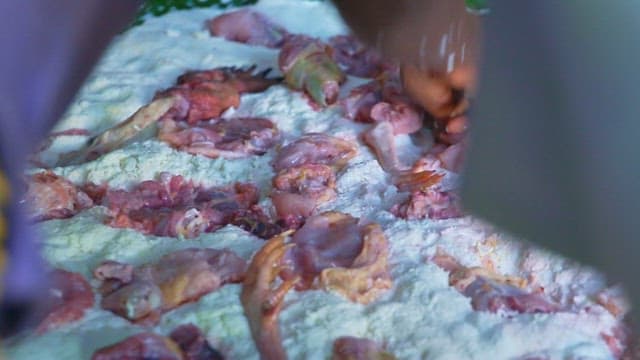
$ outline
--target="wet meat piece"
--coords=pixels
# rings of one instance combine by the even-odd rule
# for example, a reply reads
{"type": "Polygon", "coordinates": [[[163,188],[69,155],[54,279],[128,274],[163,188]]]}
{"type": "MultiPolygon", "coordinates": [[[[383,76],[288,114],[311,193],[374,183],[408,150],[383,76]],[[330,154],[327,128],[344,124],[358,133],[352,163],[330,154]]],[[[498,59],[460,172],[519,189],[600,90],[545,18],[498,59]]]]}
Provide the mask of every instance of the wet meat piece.
{"type": "Polygon", "coordinates": [[[460,149],[451,149],[443,145],[435,145],[427,154],[416,161],[410,170],[400,172],[396,173],[393,179],[394,183],[400,191],[419,192],[425,192],[431,190],[442,192],[456,190],[459,188],[461,181],[459,174],[447,168],[450,162],[459,160],[454,157],[461,153],[460,149]]]}
{"type": "Polygon", "coordinates": [[[176,209],[162,208],[158,209],[146,208],[142,208],[126,213],[119,213],[112,218],[108,223],[108,225],[119,228],[128,228],[136,230],[146,234],[162,236],[192,238],[196,237],[202,233],[214,231],[219,228],[225,223],[223,214],[213,209],[199,209],[195,208],[185,209],[176,209]]]}
{"type": "Polygon", "coordinates": [[[188,72],[178,78],[178,85],[157,93],[152,102],[144,106],[126,120],[90,139],[85,148],[62,155],[58,162],[58,166],[64,166],[82,163],[86,161],[93,160],[104,154],[119,148],[135,140],[148,128],[162,120],[186,121],[193,124],[203,120],[208,120],[219,117],[224,111],[231,107],[237,107],[240,100],[240,94],[247,92],[260,92],[281,80],[267,78],[269,69],[255,74],[255,66],[245,68],[224,67],[208,70],[188,72]]]}
{"type": "Polygon", "coordinates": [[[30,208],[33,219],[37,221],[68,218],[73,216],[79,212],[94,205],[92,199],[85,193],[69,181],[49,171],[30,176],[27,180],[27,190],[25,199],[30,208]]]}
{"type": "Polygon", "coordinates": [[[435,147],[443,147],[435,151],[436,155],[431,152],[417,161],[410,170],[399,172],[394,175],[394,183],[400,191],[410,191],[410,196],[406,201],[392,207],[391,212],[398,217],[411,220],[428,218],[433,219],[446,219],[464,216],[457,191],[460,184],[460,176],[456,173],[443,168],[445,161],[452,161],[449,157],[458,149],[450,149],[442,144],[435,147]]]}
{"type": "Polygon", "coordinates": [[[155,99],[160,99],[170,97],[176,97],[185,99],[187,106],[183,110],[165,118],[176,120],[186,120],[189,124],[194,124],[200,121],[213,119],[218,117],[230,107],[238,107],[240,100],[240,94],[248,92],[261,92],[280,80],[267,78],[269,69],[255,74],[255,66],[245,68],[222,67],[210,70],[192,71],[185,73],[178,78],[176,86],[160,92],[156,94],[155,99]]]}
{"type": "Polygon", "coordinates": [[[463,115],[462,115],[451,118],[433,120],[432,127],[432,131],[437,142],[448,145],[453,145],[461,142],[465,140],[467,136],[469,125],[468,117],[463,115]]]}
{"type": "Polygon", "coordinates": [[[246,262],[234,253],[228,250],[206,249],[185,249],[165,255],[155,263],[141,266],[134,269],[132,278],[128,281],[116,272],[113,278],[106,276],[113,274],[114,262],[108,261],[99,266],[94,272],[98,278],[108,285],[101,288],[103,292],[102,307],[132,321],[156,320],[161,314],[187,302],[196,301],[202,296],[216,290],[224,284],[241,282],[244,278],[246,262]]]}
{"type": "Polygon", "coordinates": [[[222,157],[230,159],[239,158],[255,155],[262,155],[275,145],[279,138],[279,134],[274,124],[270,120],[259,118],[233,118],[233,119],[213,121],[204,121],[193,125],[167,120],[161,122],[158,138],[176,149],[193,154],[198,154],[213,158],[222,157]]]}
{"type": "Polygon", "coordinates": [[[52,286],[49,290],[48,297],[44,302],[49,308],[48,314],[40,323],[36,331],[40,334],[68,323],[76,321],[80,319],[84,316],[86,310],[94,306],[94,294],[88,282],[79,274],[57,269],[50,274],[50,282],[52,286]]]}
{"type": "Polygon", "coordinates": [[[121,210],[125,211],[139,209],[145,207],[156,208],[173,206],[177,204],[191,204],[196,202],[201,192],[205,192],[205,189],[193,184],[193,182],[187,181],[180,175],[172,175],[168,173],[161,173],[158,180],[150,180],[144,181],[136,185],[132,190],[108,189],[103,200],[103,204],[113,210],[121,210]]]}
{"type": "Polygon", "coordinates": [[[278,61],[280,69],[285,76],[284,81],[293,89],[303,91],[311,97],[316,104],[323,106],[331,105],[336,102],[339,94],[340,86],[347,78],[332,57],[332,50],[330,46],[316,39],[301,35],[287,37],[280,53],[278,61]]]}
{"type": "Polygon", "coordinates": [[[268,78],[271,69],[256,71],[257,66],[253,65],[248,67],[238,68],[240,67],[221,67],[209,70],[189,71],[177,78],[177,82],[178,86],[184,86],[188,88],[201,84],[208,84],[212,85],[223,84],[229,85],[234,89],[241,94],[246,93],[256,93],[261,92],[274,85],[280,82],[281,78],[268,78]]]}
{"type": "Polygon", "coordinates": [[[640,348],[638,342],[638,338],[629,324],[619,323],[609,331],[600,333],[600,335],[607,345],[616,359],[629,360],[634,360],[640,358],[640,348]]]}
{"type": "Polygon", "coordinates": [[[393,355],[385,351],[383,347],[374,341],[369,339],[345,336],[339,338],[334,341],[333,348],[332,360],[392,360],[396,358],[393,355]]]}
{"type": "Polygon", "coordinates": [[[187,324],[174,329],[169,336],[179,347],[183,353],[185,360],[222,360],[224,359],[222,355],[212,347],[210,346],[201,330],[193,324],[187,324]]]}
{"type": "Polygon", "coordinates": [[[455,192],[442,192],[435,190],[429,190],[425,191],[418,191],[412,192],[409,198],[403,203],[392,206],[391,212],[396,216],[404,219],[413,220],[430,218],[438,220],[462,217],[464,214],[461,208],[459,197],[455,192]]]}
{"type": "Polygon", "coordinates": [[[531,293],[517,287],[482,277],[479,277],[466,287],[462,293],[472,299],[472,306],[474,310],[496,312],[503,310],[521,313],[549,313],[558,311],[560,309],[558,305],[552,303],[539,294],[531,293]]]}
{"type": "Polygon", "coordinates": [[[99,280],[103,281],[110,280],[114,280],[123,283],[128,283],[132,281],[133,277],[133,273],[134,267],[129,264],[120,263],[115,261],[106,260],[99,267],[94,270],[94,277],[99,280]]]}
{"type": "Polygon", "coordinates": [[[397,154],[393,132],[393,126],[389,121],[378,123],[364,133],[362,137],[364,141],[374,152],[382,168],[386,171],[393,174],[398,172],[404,170],[405,166],[401,165],[397,154]]]}
{"type": "Polygon", "coordinates": [[[356,145],[351,142],[321,133],[310,133],[302,136],[298,139],[282,148],[273,163],[274,169],[278,171],[307,164],[318,164],[330,166],[339,169],[346,165],[357,153],[356,145]]]}
{"type": "Polygon", "coordinates": [[[64,154],[59,158],[57,166],[64,166],[73,165],[96,159],[100,156],[120,148],[138,138],[145,130],[153,125],[161,119],[169,117],[184,117],[188,108],[187,100],[179,94],[166,94],[168,95],[154,100],[150,103],[142,107],[128,118],[111,128],[104,131],[96,136],[89,139],[86,147],[81,149],[64,154]]]}
{"type": "Polygon", "coordinates": [[[372,122],[371,113],[372,108],[383,100],[383,94],[382,90],[383,86],[383,81],[375,80],[353,88],[346,97],[340,100],[340,103],[346,117],[352,120],[360,122],[372,122]]]}
{"type": "Polygon", "coordinates": [[[345,72],[350,75],[367,78],[372,78],[383,72],[386,68],[379,53],[373,49],[367,47],[353,36],[349,35],[338,35],[329,39],[329,44],[334,48],[333,56],[336,61],[345,72]]]}
{"type": "Polygon", "coordinates": [[[467,142],[463,141],[452,145],[446,145],[438,144],[428,151],[428,155],[434,157],[438,160],[441,167],[452,172],[461,173],[464,163],[464,159],[467,147],[467,142]]]}
{"type": "Polygon", "coordinates": [[[379,297],[383,291],[390,288],[392,282],[388,272],[388,244],[380,227],[376,224],[364,225],[358,224],[358,220],[348,215],[335,212],[329,212],[309,218],[303,227],[292,235],[293,230],[285,232],[269,240],[253,258],[247,271],[241,294],[241,299],[254,341],[263,359],[285,359],[286,354],[282,346],[278,323],[278,315],[283,305],[282,301],[287,292],[295,287],[301,290],[317,287],[336,292],[355,302],[369,303],[379,297]]]}
{"type": "Polygon", "coordinates": [[[398,173],[394,178],[394,183],[398,188],[399,191],[408,191],[413,192],[426,191],[437,188],[443,180],[447,174],[439,169],[434,170],[422,170],[414,172],[408,171],[398,173]]]}
{"type": "Polygon", "coordinates": [[[172,97],[183,98],[187,106],[186,112],[175,113],[176,116],[168,116],[167,119],[184,120],[191,124],[204,120],[214,119],[220,116],[223,112],[232,107],[238,107],[240,100],[240,93],[231,85],[224,83],[219,83],[198,82],[191,84],[179,85],[157,93],[155,99],[162,99],[172,97]]]}
{"type": "Polygon", "coordinates": [[[378,224],[360,225],[358,219],[342,213],[328,212],[308,218],[303,227],[296,231],[291,238],[291,243],[295,245],[286,256],[292,267],[291,272],[301,277],[295,287],[299,290],[319,287],[339,293],[354,302],[368,303],[374,300],[392,285],[387,265],[388,243],[378,224]]]}
{"type": "Polygon", "coordinates": [[[257,205],[253,205],[246,209],[235,211],[230,218],[229,223],[238,227],[262,239],[268,239],[282,232],[283,230],[279,224],[273,222],[271,218],[263,212],[261,208],[257,205]]]}
{"type": "Polygon", "coordinates": [[[297,289],[311,288],[314,281],[324,269],[334,266],[341,267],[347,267],[351,265],[363,248],[363,241],[357,219],[347,215],[338,213],[328,213],[309,218],[303,227],[296,231],[292,237],[292,242],[297,245],[291,250],[291,257],[295,273],[300,274],[302,281],[298,283],[297,289]]]}
{"type": "Polygon", "coordinates": [[[228,224],[233,224],[264,238],[268,238],[279,231],[257,205],[258,191],[254,185],[239,183],[229,186],[205,188],[186,181],[181,177],[163,173],[160,177],[160,181],[144,181],[130,191],[114,189],[108,190],[102,203],[110,209],[111,216],[107,220],[108,225],[121,228],[132,228],[144,233],[159,236],[181,236],[187,238],[193,238],[204,232],[212,232],[228,224]]]}
{"type": "Polygon", "coordinates": [[[387,102],[379,102],[371,108],[371,118],[376,122],[388,122],[393,126],[393,135],[406,134],[410,134],[416,132],[422,128],[423,120],[423,114],[417,107],[407,102],[397,102],[393,103],[387,102]]]}
{"type": "Polygon", "coordinates": [[[102,204],[105,195],[107,194],[108,186],[104,183],[99,185],[94,183],[86,183],[79,186],[80,189],[91,198],[96,205],[102,204]]]}
{"type": "Polygon", "coordinates": [[[282,27],[273,23],[261,13],[248,9],[242,9],[218,16],[207,22],[210,33],[214,36],[222,37],[228,40],[253,45],[260,45],[272,48],[280,47],[287,35],[287,31],[282,27]]]}
{"type": "Polygon", "coordinates": [[[550,313],[562,310],[560,306],[547,300],[542,293],[531,292],[526,289],[527,281],[521,278],[499,275],[487,269],[479,267],[468,268],[461,265],[453,257],[439,252],[433,259],[434,263],[450,273],[448,282],[464,295],[470,298],[473,309],[477,311],[486,311],[495,313],[502,311],[522,313],[550,313]]]}
{"type": "Polygon", "coordinates": [[[150,359],[159,360],[183,360],[182,352],[176,343],[172,340],[168,338],[148,332],[144,332],[130,337],[113,345],[96,350],[92,356],[92,360],[150,359]]]}
{"type": "Polygon", "coordinates": [[[333,170],[329,166],[323,165],[308,164],[283,170],[275,177],[273,183],[274,189],[271,194],[271,197],[279,218],[284,219],[292,217],[291,221],[310,216],[317,207],[336,198],[335,181],[335,175],[333,170]]]}
{"type": "Polygon", "coordinates": [[[299,280],[295,275],[278,283],[280,274],[284,266],[284,255],[292,246],[284,243],[290,231],[270,239],[254,256],[247,270],[240,297],[244,312],[250,328],[252,337],[262,360],[275,360],[286,359],[286,353],[282,345],[278,321],[278,317],[283,305],[283,300],[286,294],[295,284],[299,280]]]}
{"type": "Polygon", "coordinates": [[[417,107],[411,100],[402,93],[401,87],[392,75],[388,74],[380,78],[352,89],[348,96],[341,100],[341,104],[346,117],[355,121],[362,122],[389,122],[393,127],[393,134],[411,134],[421,129],[423,125],[424,112],[417,107]]]}
{"type": "Polygon", "coordinates": [[[624,319],[630,309],[630,304],[622,287],[618,285],[617,286],[609,287],[602,290],[595,295],[595,301],[615,317],[620,320],[624,319]]]}
{"type": "Polygon", "coordinates": [[[335,183],[335,171],[345,166],[357,153],[356,147],[351,142],[323,134],[311,133],[304,136],[282,148],[274,161],[273,165],[278,174],[274,179],[274,188],[271,197],[281,223],[285,228],[294,229],[301,226],[305,218],[311,215],[318,206],[336,198],[335,183]]]}
{"type": "Polygon", "coordinates": [[[382,101],[372,107],[370,114],[371,119],[376,122],[390,122],[393,126],[393,134],[408,134],[413,133],[421,129],[424,115],[423,111],[408,98],[403,92],[402,87],[398,80],[389,73],[383,80],[382,97],[382,101]]]}

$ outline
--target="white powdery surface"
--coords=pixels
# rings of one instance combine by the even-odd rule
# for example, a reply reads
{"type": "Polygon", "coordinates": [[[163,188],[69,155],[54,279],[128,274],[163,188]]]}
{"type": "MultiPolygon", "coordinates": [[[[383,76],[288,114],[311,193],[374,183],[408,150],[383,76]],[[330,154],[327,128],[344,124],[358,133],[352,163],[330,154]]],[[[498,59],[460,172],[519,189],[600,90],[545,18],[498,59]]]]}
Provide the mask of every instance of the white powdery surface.
{"type": "MultiPolygon", "coordinates": [[[[553,359],[609,359],[613,357],[600,335],[616,325],[616,319],[589,298],[605,286],[603,277],[590,269],[582,268],[565,259],[511,239],[475,219],[405,221],[394,217],[388,210],[402,198],[358,135],[367,127],[345,120],[337,106],[316,113],[303,96],[282,86],[273,86],[262,94],[243,95],[239,109],[230,109],[224,116],[261,116],[275,121],[286,143],[307,132],[324,132],[357,142],[358,154],[337,177],[338,199],[324,206],[323,210],[338,210],[382,224],[390,244],[390,264],[395,286],[376,302],[366,306],[352,303],[337,295],[323,291],[291,292],[286,298],[280,321],[283,343],[291,359],[327,359],[330,355],[333,341],[340,336],[367,337],[381,342],[400,359],[514,359],[541,354],[553,359]],[[465,266],[477,266],[491,262],[500,273],[532,278],[556,300],[577,304],[591,304],[591,312],[508,315],[473,311],[468,299],[449,286],[447,274],[428,260],[439,249],[457,257],[465,266]]],[[[259,69],[271,67],[277,75],[277,50],[234,43],[209,36],[203,22],[221,12],[213,8],[173,12],[161,18],[154,18],[120,36],[109,49],[56,129],[84,128],[94,132],[111,127],[148,102],[156,91],[169,87],[184,71],[226,66],[257,65],[259,69]]],[[[229,248],[248,260],[264,242],[233,226],[191,240],[146,236],[132,230],[111,228],[102,224],[105,210],[98,206],[71,219],[46,221],[38,226],[44,235],[44,256],[52,266],[79,272],[91,279],[91,270],[102,261],[109,259],[141,264],[158,259],[164,254],[187,247],[229,248]]],[[[108,183],[114,187],[128,188],[141,181],[155,178],[165,170],[206,185],[223,185],[235,181],[252,181],[262,189],[261,204],[271,207],[267,196],[271,186],[273,150],[265,155],[236,160],[210,159],[177,151],[154,139],[132,144],[86,164],[53,169],[74,182],[108,183]]],[[[81,321],[39,336],[28,334],[9,340],[7,351],[10,359],[87,359],[99,347],[112,344],[130,335],[145,330],[95,306],[81,321]]],[[[159,325],[151,330],[165,335],[180,324],[194,323],[204,331],[211,342],[230,359],[259,359],[239,300],[240,285],[227,285],[191,304],[184,305],[164,315],[159,325]]],[[[292,31],[325,38],[348,31],[328,2],[263,0],[255,7],[292,31]]],[[[45,158],[55,158],[57,153],[78,148],[82,138],[70,137],[57,139],[45,158]]],[[[398,145],[406,150],[407,162],[414,160],[418,150],[409,137],[398,138],[398,145]]],[[[363,82],[359,79],[350,79],[348,87],[363,82]]]]}

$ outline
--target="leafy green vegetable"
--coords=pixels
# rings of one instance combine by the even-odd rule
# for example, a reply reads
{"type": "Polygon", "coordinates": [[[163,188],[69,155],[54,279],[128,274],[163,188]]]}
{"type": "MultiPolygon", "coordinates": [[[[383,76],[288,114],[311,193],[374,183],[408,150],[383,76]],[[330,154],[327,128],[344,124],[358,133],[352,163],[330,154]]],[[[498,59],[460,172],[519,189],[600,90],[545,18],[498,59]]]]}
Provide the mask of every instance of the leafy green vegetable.
{"type": "Polygon", "coordinates": [[[489,9],[488,0],[465,0],[465,2],[467,9],[474,12],[481,13],[481,14],[487,12],[489,9]]]}
{"type": "Polygon", "coordinates": [[[222,9],[233,7],[237,7],[254,4],[259,0],[146,0],[145,2],[138,12],[135,21],[131,26],[134,26],[142,24],[147,16],[162,16],[173,10],[184,10],[201,7],[216,7],[222,9]]]}

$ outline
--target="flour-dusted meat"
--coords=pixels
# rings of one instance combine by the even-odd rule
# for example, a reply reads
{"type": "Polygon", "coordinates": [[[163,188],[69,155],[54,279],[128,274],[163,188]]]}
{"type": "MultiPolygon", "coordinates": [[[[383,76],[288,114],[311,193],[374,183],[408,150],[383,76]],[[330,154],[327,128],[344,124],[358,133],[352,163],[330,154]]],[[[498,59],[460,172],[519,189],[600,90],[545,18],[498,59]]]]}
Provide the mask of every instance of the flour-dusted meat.
{"type": "Polygon", "coordinates": [[[279,139],[279,134],[274,123],[267,119],[257,118],[234,118],[225,120],[203,121],[193,125],[167,120],[161,122],[158,138],[176,149],[213,158],[221,157],[231,159],[245,157],[253,155],[262,155],[276,144],[279,139]]]}
{"type": "Polygon", "coordinates": [[[292,272],[300,277],[300,281],[296,284],[296,288],[301,290],[317,287],[336,292],[355,302],[370,303],[391,287],[392,281],[389,274],[387,262],[388,254],[388,243],[379,225],[375,224],[363,225],[349,215],[337,212],[328,212],[308,218],[303,227],[294,233],[291,238],[291,243],[295,245],[287,255],[292,265],[292,272]]]}
{"type": "Polygon", "coordinates": [[[295,35],[287,38],[280,52],[278,60],[279,66],[285,77],[285,83],[294,89],[303,91],[311,97],[315,103],[321,106],[331,105],[337,101],[341,84],[347,79],[332,57],[332,50],[330,46],[317,39],[302,35],[295,35]]]}
{"type": "Polygon", "coordinates": [[[271,197],[279,218],[285,219],[285,223],[292,224],[299,223],[303,219],[311,215],[318,206],[335,199],[336,195],[335,173],[332,168],[326,165],[308,164],[303,165],[282,170],[274,179],[271,197]]]}
{"type": "Polygon", "coordinates": [[[85,193],[75,185],[68,180],[49,171],[33,174],[27,178],[27,191],[25,195],[25,199],[30,209],[32,218],[37,221],[68,218],[73,216],[79,212],[94,205],[92,199],[85,193]]]}
{"type": "Polygon", "coordinates": [[[191,324],[187,324],[174,329],[169,336],[180,348],[184,356],[184,360],[223,360],[223,356],[209,344],[201,330],[196,326],[191,324]]]}
{"type": "Polygon", "coordinates": [[[144,332],[127,338],[122,341],[110,346],[104,347],[95,351],[91,359],[94,360],[121,360],[125,359],[129,360],[140,359],[169,360],[184,360],[181,350],[173,340],[150,332],[144,332]]]}
{"type": "Polygon", "coordinates": [[[69,323],[79,320],[84,316],[86,310],[94,306],[94,295],[90,285],[82,275],[63,270],[57,269],[49,274],[51,287],[49,290],[47,299],[43,302],[48,308],[48,312],[46,316],[39,324],[36,331],[40,334],[63,325],[69,323]]]}
{"type": "Polygon", "coordinates": [[[369,339],[346,336],[335,339],[333,346],[332,360],[394,360],[395,358],[392,354],[388,353],[379,343],[369,339]]]}
{"type": "Polygon", "coordinates": [[[383,63],[382,58],[378,52],[371,48],[367,47],[361,42],[353,36],[349,35],[337,35],[329,39],[329,43],[334,50],[333,57],[340,66],[347,74],[360,77],[373,78],[386,70],[387,66],[383,63]]]}
{"type": "Polygon", "coordinates": [[[416,191],[411,193],[409,198],[403,203],[395,205],[391,208],[391,212],[398,217],[410,220],[425,219],[445,219],[456,218],[464,216],[461,206],[459,196],[454,192],[443,192],[435,190],[427,190],[425,191],[416,191]]]}
{"type": "Polygon", "coordinates": [[[276,227],[257,205],[258,199],[258,190],[254,185],[238,183],[228,186],[206,188],[185,180],[180,176],[173,176],[167,173],[162,173],[159,180],[144,181],[131,190],[110,189],[105,194],[102,204],[108,207],[111,215],[107,219],[106,223],[111,226],[121,228],[131,228],[147,234],[159,236],[181,236],[187,238],[193,238],[204,232],[212,232],[228,224],[233,224],[264,238],[269,238],[279,231],[276,227]]]}
{"type": "Polygon", "coordinates": [[[145,321],[154,322],[161,314],[174,308],[184,303],[198,300],[201,296],[216,290],[224,284],[241,282],[244,278],[246,262],[231,251],[227,250],[207,249],[186,249],[167,254],[154,263],[141,266],[134,269],[132,277],[126,282],[119,273],[111,271],[115,265],[113,261],[105,262],[94,271],[98,278],[108,285],[101,288],[103,292],[102,307],[132,321],[145,321]],[[107,276],[114,274],[113,278],[107,276]]]}
{"type": "Polygon", "coordinates": [[[288,34],[284,28],[274,23],[261,13],[248,9],[242,9],[220,15],[208,21],[207,25],[211,35],[225,38],[227,40],[244,43],[252,45],[259,45],[271,48],[279,48],[283,43],[285,38],[288,34]]]}
{"type": "Polygon", "coordinates": [[[309,133],[302,136],[295,141],[287,145],[280,150],[273,164],[275,170],[278,171],[307,164],[316,164],[327,165],[337,169],[344,167],[357,153],[357,148],[355,144],[349,141],[328,135],[319,133],[309,133]]]}
{"type": "Polygon", "coordinates": [[[526,290],[527,281],[521,278],[499,275],[490,270],[480,267],[474,267],[470,268],[462,266],[457,260],[450,256],[439,252],[431,259],[437,265],[449,272],[449,283],[466,296],[470,298],[473,309],[477,311],[486,311],[495,313],[502,311],[522,313],[550,313],[563,310],[561,306],[550,301],[541,293],[526,290]]]}

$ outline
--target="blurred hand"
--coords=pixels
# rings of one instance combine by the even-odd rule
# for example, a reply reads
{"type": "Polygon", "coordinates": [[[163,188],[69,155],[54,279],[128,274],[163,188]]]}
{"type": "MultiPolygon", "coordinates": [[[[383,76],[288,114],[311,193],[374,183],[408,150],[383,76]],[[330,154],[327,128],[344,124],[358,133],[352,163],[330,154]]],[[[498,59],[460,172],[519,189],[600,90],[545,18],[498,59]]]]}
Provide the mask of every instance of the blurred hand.
{"type": "Polygon", "coordinates": [[[336,5],[347,23],[353,30],[357,36],[370,45],[375,47],[388,59],[402,64],[401,76],[408,94],[436,118],[453,118],[463,113],[468,105],[465,99],[475,88],[476,64],[479,50],[480,24],[479,17],[467,11],[464,0],[401,0],[390,2],[386,0],[335,0],[336,5]]]}

